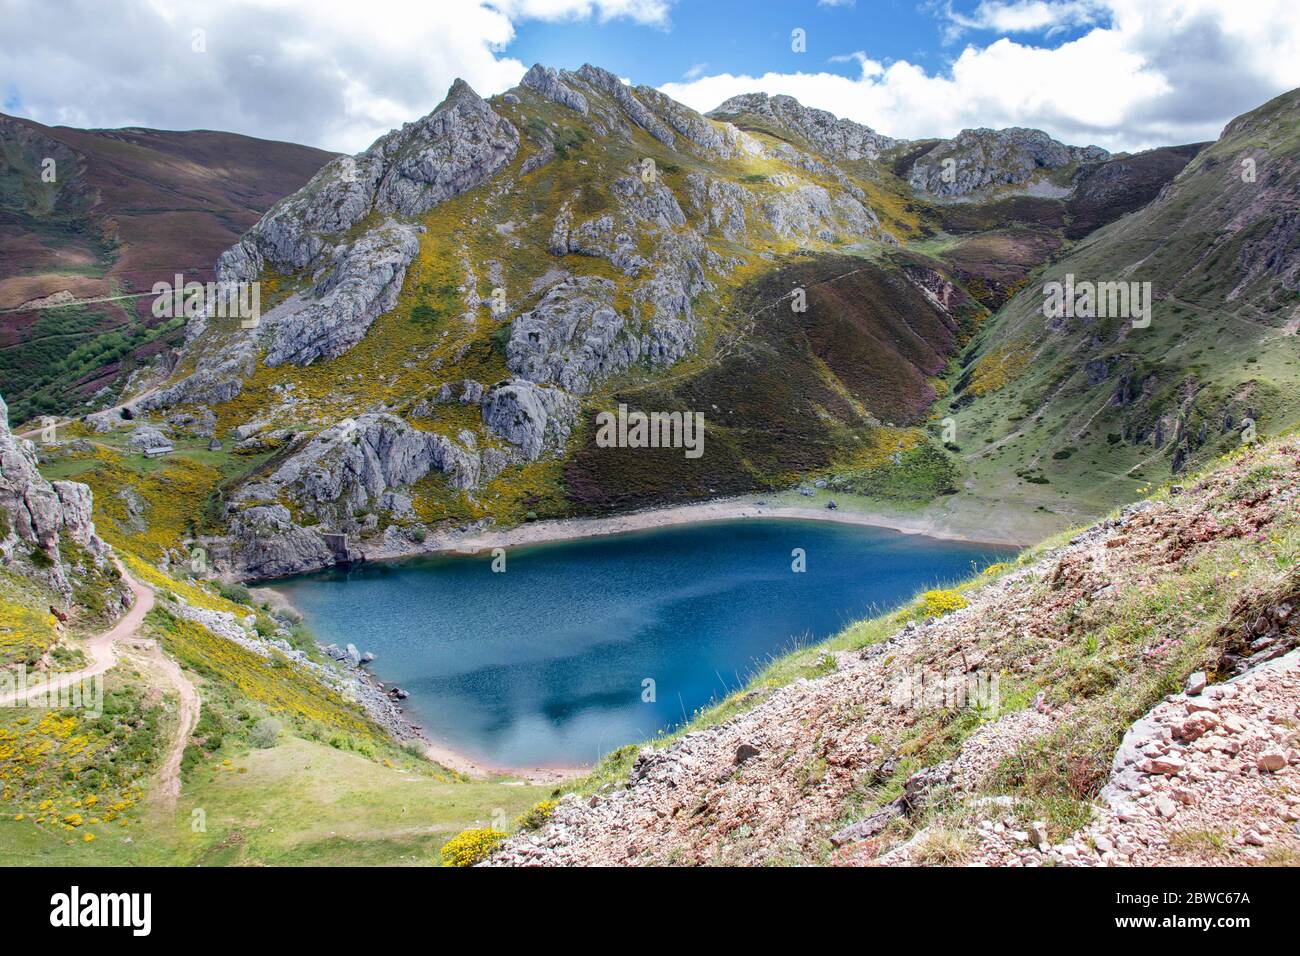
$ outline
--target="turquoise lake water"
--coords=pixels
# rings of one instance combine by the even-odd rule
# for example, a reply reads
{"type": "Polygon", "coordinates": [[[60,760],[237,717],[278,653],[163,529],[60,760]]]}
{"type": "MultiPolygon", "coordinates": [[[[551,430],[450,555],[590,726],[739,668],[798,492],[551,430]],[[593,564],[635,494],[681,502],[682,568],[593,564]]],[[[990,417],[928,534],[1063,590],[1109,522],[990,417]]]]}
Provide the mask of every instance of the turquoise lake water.
{"type": "Polygon", "coordinates": [[[377,654],[374,672],[410,692],[405,711],[434,739],[470,756],[504,767],[568,766],[593,762],[608,751],[670,729],[696,710],[737,687],[774,655],[832,635],[856,619],[897,606],[921,589],[954,582],[1012,552],[995,546],[939,540],[881,529],[821,522],[768,519],[717,522],[508,550],[505,573],[493,573],[491,556],[437,556],[305,575],[273,584],[302,612],[322,643],[352,644],[377,654]],[[796,547],[806,555],[806,572],[792,571],[796,547]],[[643,700],[651,679],[654,701],[643,700]]]}

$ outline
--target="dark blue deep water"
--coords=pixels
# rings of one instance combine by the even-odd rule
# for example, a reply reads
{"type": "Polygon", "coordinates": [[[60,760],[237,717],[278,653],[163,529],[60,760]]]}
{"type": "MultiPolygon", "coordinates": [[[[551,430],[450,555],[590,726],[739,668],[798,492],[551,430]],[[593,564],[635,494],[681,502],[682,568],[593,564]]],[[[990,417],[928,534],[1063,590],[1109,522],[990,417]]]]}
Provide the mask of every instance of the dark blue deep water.
{"type": "Polygon", "coordinates": [[[509,549],[505,574],[491,572],[491,557],[432,557],[301,576],[274,584],[300,610],[321,641],[376,652],[375,673],[411,693],[405,709],[434,739],[483,761],[506,767],[575,765],[593,762],[610,750],[671,728],[702,706],[725,695],[776,654],[832,635],[855,619],[896,606],[921,589],[953,582],[1009,553],[994,546],[951,542],[868,527],[792,520],[740,520],[509,549]],[[804,574],[790,569],[795,547],[807,553],[804,574]],[[642,701],[646,678],[654,680],[655,702],[642,701]]]}

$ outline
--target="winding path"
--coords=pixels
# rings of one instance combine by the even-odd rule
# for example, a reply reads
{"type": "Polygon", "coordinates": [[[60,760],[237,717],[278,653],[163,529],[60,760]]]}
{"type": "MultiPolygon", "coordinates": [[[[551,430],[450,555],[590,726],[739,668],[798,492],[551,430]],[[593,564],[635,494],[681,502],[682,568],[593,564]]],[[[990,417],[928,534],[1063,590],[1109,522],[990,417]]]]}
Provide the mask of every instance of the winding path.
{"type": "Polygon", "coordinates": [[[123,579],[135,596],[133,606],[109,630],[88,639],[84,651],[91,662],[84,668],[52,676],[38,687],[13,692],[0,696],[0,706],[9,706],[20,700],[29,701],[106,672],[116,663],[115,640],[132,638],[155,603],[154,592],[131,577],[119,561],[113,559],[123,579]]]}
{"type": "MultiPolygon", "coordinates": [[[[135,597],[132,607],[109,630],[88,639],[84,650],[90,662],[85,668],[52,676],[47,683],[21,691],[0,695],[0,707],[12,705],[21,698],[25,701],[44,698],[51,693],[104,673],[117,663],[116,641],[130,639],[136,636],[144,619],[155,604],[155,591],[133,578],[115,557],[113,562],[135,597]]],[[[177,692],[179,698],[178,725],[175,737],[163,757],[152,796],[164,804],[174,804],[180,795],[180,773],[183,754],[200,716],[201,704],[196,688],[177,663],[166,655],[157,643],[150,641],[148,645],[160,669],[177,692]]]]}
{"type": "Polygon", "coordinates": [[[151,794],[156,801],[169,806],[175,804],[179,797],[181,788],[180,775],[184,751],[198,722],[201,708],[200,698],[194,685],[186,676],[178,663],[164,654],[160,646],[154,645],[159,665],[177,691],[179,699],[178,724],[175,737],[163,758],[156,783],[151,794]]]}

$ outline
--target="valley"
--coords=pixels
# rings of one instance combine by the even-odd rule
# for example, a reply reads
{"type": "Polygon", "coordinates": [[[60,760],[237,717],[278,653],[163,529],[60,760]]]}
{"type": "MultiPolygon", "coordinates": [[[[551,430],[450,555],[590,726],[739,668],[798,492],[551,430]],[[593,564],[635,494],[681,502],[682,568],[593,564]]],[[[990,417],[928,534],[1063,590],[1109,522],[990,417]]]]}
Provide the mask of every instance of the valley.
{"type": "Polygon", "coordinates": [[[1208,676],[1227,718],[1232,677],[1285,704],[1295,651],[1296,426],[1300,424],[1300,90],[1236,117],[1216,141],[1116,154],[1018,127],[906,142],[778,94],[734,95],[706,115],[592,64],[566,71],[535,65],[508,91],[484,98],[458,79],[438,106],[351,156],[220,133],[66,129],[1,117],[0,395],[0,668],[102,682],[100,713],[0,706],[0,845],[15,864],[845,864],[1295,862],[1295,835],[1251,820],[1211,838],[1168,833],[1239,786],[1285,823],[1298,764],[1291,717],[1243,705],[1238,745],[1193,750],[1196,734],[1124,742],[1148,713],[1182,729],[1208,676]],[[261,312],[156,319],[143,289],[177,275],[256,289],[261,312]],[[1150,289],[1142,314],[1045,310],[1046,289],[1067,279],[1150,289]],[[600,423],[627,410],[704,422],[700,444],[610,441],[600,423]],[[914,674],[995,695],[972,702],[908,698],[914,674]],[[39,185],[46,153],[67,175],[39,185]]]}

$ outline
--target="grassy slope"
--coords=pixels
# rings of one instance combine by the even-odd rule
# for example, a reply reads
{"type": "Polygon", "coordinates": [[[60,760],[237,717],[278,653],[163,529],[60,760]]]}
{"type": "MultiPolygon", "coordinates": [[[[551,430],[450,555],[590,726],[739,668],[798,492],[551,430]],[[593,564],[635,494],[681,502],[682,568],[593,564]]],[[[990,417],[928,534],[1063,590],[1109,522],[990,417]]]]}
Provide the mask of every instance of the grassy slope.
{"type": "MultiPolygon", "coordinates": [[[[195,607],[257,618],[259,630],[275,627],[263,609],[236,603],[202,584],[166,574],[130,552],[118,550],[133,575],[157,590],[160,603],[147,619],[142,636],[154,639],[183,666],[199,690],[203,711],[182,763],[182,799],[171,811],[150,798],[153,775],[175,732],[175,698],[149,655],[121,646],[125,659],[107,676],[104,715],[6,707],[0,714],[0,858],[10,864],[403,864],[437,862],[442,843],[464,827],[515,818],[552,790],[498,780],[468,781],[396,746],[361,710],[311,673],[274,651],[267,659],[178,615],[177,598],[195,607]],[[263,735],[268,720],[280,728],[271,747],[263,735]]],[[[50,598],[7,571],[0,579],[7,637],[3,650],[28,656],[58,640],[72,668],[82,638],[92,632],[95,621],[85,606],[74,605],[72,631],[57,636],[39,606],[50,598]],[[10,623],[23,624],[22,631],[8,634],[10,623]]],[[[310,637],[300,633],[293,639],[310,647],[310,637]]]]}
{"type": "MultiPolygon", "coordinates": [[[[958,440],[974,494],[1024,510],[1055,513],[1058,525],[1098,514],[1169,476],[1176,447],[1198,463],[1235,445],[1238,435],[1222,426],[1226,414],[1236,427],[1252,407],[1261,431],[1277,433],[1300,421],[1300,340],[1283,332],[1300,299],[1267,271],[1248,274],[1246,264],[1259,262],[1250,245],[1294,212],[1297,200],[1296,94],[1288,94],[1257,110],[1193,159],[1157,202],[1094,233],[1048,266],[985,327],[952,377],[958,440]],[[1157,299],[1149,328],[1135,329],[1123,320],[1076,320],[1056,329],[1042,316],[1042,283],[1068,274],[1099,281],[1150,281],[1157,299]],[[1254,184],[1240,180],[1240,159],[1255,156],[1261,173],[1254,184]],[[1114,399],[1127,375],[1137,399],[1120,405],[1114,399]],[[1105,379],[1090,378],[1089,361],[1105,362],[1105,379]],[[1231,235],[1221,231],[1230,221],[1243,228],[1231,235]],[[1157,422],[1164,443],[1155,446],[1157,422]]],[[[1295,261],[1296,248],[1277,250],[1279,262],[1295,261]]]]}
{"type": "Polygon", "coordinates": [[[271,749],[236,749],[185,777],[182,799],[173,813],[145,806],[131,826],[87,844],[61,830],[44,830],[8,817],[0,820],[0,842],[6,863],[41,865],[425,865],[438,862],[440,845],[460,830],[502,819],[512,820],[552,791],[548,788],[443,780],[296,737],[288,737],[271,749]],[[206,833],[193,830],[194,811],[202,809],[206,833]]]}

